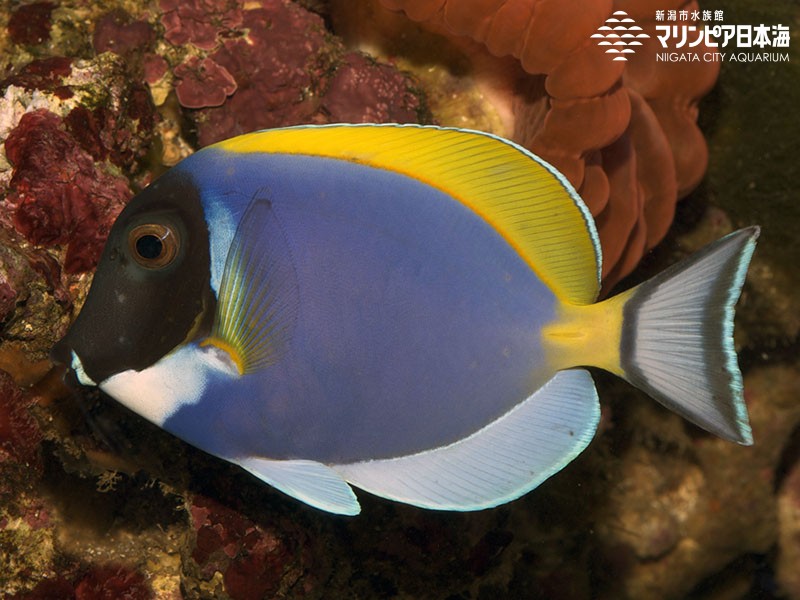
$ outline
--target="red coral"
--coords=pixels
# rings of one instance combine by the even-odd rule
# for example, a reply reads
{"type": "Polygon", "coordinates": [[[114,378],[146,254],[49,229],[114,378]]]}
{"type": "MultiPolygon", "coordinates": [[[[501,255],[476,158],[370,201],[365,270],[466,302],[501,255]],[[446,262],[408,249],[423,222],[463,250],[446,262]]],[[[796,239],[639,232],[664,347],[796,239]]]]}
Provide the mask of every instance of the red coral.
{"type": "Polygon", "coordinates": [[[65,117],[64,122],[67,130],[80,145],[85,150],[97,161],[105,160],[108,156],[107,143],[103,138],[103,120],[104,106],[91,111],[84,106],[77,106],[65,117]]]}
{"type": "Polygon", "coordinates": [[[70,90],[63,88],[62,83],[63,78],[71,74],[72,70],[72,59],[64,57],[51,57],[44,59],[32,61],[20,69],[20,71],[0,82],[0,89],[4,89],[10,85],[31,89],[62,91],[59,97],[66,98],[73,94],[70,90]]]}
{"type": "Polygon", "coordinates": [[[75,600],[149,600],[155,597],[152,590],[141,573],[124,567],[116,566],[99,566],[92,569],[75,587],[75,600]]]}
{"type": "Polygon", "coordinates": [[[232,0],[160,0],[160,7],[163,12],[162,23],[165,28],[165,39],[175,45],[182,45],[190,43],[200,49],[211,50],[216,46],[220,35],[239,27],[242,23],[242,3],[232,0]]]}
{"type": "Polygon", "coordinates": [[[156,54],[146,54],[143,60],[144,79],[149,84],[154,84],[164,77],[168,69],[168,63],[164,58],[156,54]]]}
{"type": "Polygon", "coordinates": [[[12,85],[50,92],[63,99],[75,96],[71,85],[108,95],[101,101],[95,101],[92,108],[80,104],[66,116],[67,129],[96,160],[109,160],[118,166],[130,171],[147,150],[143,139],[148,137],[157,120],[157,115],[148,90],[143,84],[129,81],[131,63],[124,63],[120,60],[112,64],[116,67],[109,67],[106,61],[99,70],[95,65],[78,67],[78,84],[64,80],[73,73],[72,59],[54,56],[48,59],[34,61],[26,65],[0,83],[0,88],[12,85]]]}
{"type": "Polygon", "coordinates": [[[0,492],[5,492],[3,485],[8,478],[8,469],[15,464],[27,472],[42,470],[39,444],[43,438],[38,424],[28,410],[33,401],[25,397],[9,374],[4,371],[0,370],[0,492]]]}
{"type": "MultiPolygon", "coordinates": [[[[116,117],[116,123],[123,123],[127,120],[135,121],[136,125],[135,129],[136,133],[148,134],[160,119],[153,104],[150,92],[143,84],[133,83],[127,91],[126,99],[120,115],[116,117]]],[[[114,129],[117,133],[114,139],[116,144],[121,144],[120,132],[131,132],[129,127],[118,126],[114,129]]],[[[147,148],[148,144],[143,144],[141,139],[136,143],[140,146],[135,153],[143,156],[147,148]]]]}
{"type": "Polygon", "coordinates": [[[287,0],[260,0],[245,4],[240,11],[232,13],[225,2],[217,4],[207,0],[190,3],[193,18],[166,0],[161,1],[162,10],[170,9],[161,20],[172,34],[166,37],[174,44],[192,43],[198,46],[197,35],[206,41],[201,46],[215,49],[202,57],[192,56],[174,70],[178,100],[186,108],[199,109],[191,115],[197,126],[199,145],[204,146],[229,137],[259,129],[301,123],[322,123],[334,121],[374,121],[415,122],[424,117],[424,109],[410,79],[392,67],[375,62],[358,53],[346,53],[341,43],[327,34],[324,23],[320,17],[287,0]],[[214,28],[213,41],[209,30],[190,35],[183,29],[214,22],[214,14],[228,14],[228,20],[214,28]]]}
{"type": "Polygon", "coordinates": [[[379,63],[359,53],[351,52],[344,57],[343,63],[335,72],[326,91],[321,107],[331,122],[418,122],[422,108],[418,97],[410,88],[408,78],[389,65],[379,63]]]}
{"type": "Polygon", "coordinates": [[[49,2],[36,2],[29,4],[24,4],[16,8],[12,13],[8,22],[7,29],[10,40],[16,44],[29,45],[38,45],[48,40],[50,36],[51,24],[51,14],[56,5],[49,2]]]}
{"type": "Polygon", "coordinates": [[[129,171],[134,169],[138,160],[146,153],[146,148],[136,134],[149,132],[155,124],[157,117],[149,92],[141,85],[134,85],[127,92],[127,96],[121,109],[116,113],[103,104],[91,110],[84,106],[78,106],[68,113],[64,120],[67,131],[96,161],[108,160],[120,167],[129,171]]]}
{"type": "Polygon", "coordinates": [[[58,116],[44,109],[25,114],[15,129],[10,132],[5,145],[6,155],[14,167],[9,197],[11,203],[17,206],[13,219],[14,226],[32,243],[48,245],[68,244],[64,270],[72,273],[90,269],[96,264],[111,225],[124,204],[131,195],[126,179],[108,173],[94,162],[92,158],[64,128],[58,116]]]}
{"type": "Polygon", "coordinates": [[[175,68],[174,73],[177,80],[175,90],[179,101],[185,108],[197,108],[214,107],[222,105],[228,97],[236,91],[237,83],[225,67],[221,66],[208,57],[201,59],[196,56],[190,56],[186,61],[175,68]]]}
{"type": "Polygon", "coordinates": [[[128,13],[118,8],[106,14],[97,21],[93,37],[93,47],[97,53],[111,51],[121,55],[125,55],[135,52],[139,52],[149,49],[155,41],[155,32],[148,22],[134,20],[128,13]]]}
{"type": "Polygon", "coordinates": [[[75,582],[75,576],[68,577],[63,574],[55,579],[42,581],[30,592],[17,594],[9,596],[9,600],[59,600],[63,599],[86,600],[150,600],[155,598],[155,594],[141,573],[126,567],[114,565],[99,565],[92,568],[75,582]]]}
{"type": "Polygon", "coordinates": [[[279,534],[277,530],[264,528],[239,513],[208,498],[196,497],[192,503],[191,515],[196,537],[192,558],[197,564],[203,577],[209,578],[217,571],[222,572],[227,592],[235,600],[272,597],[279,588],[296,560],[293,544],[279,534]]]}
{"type": "Polygon", "coordinates": [[[224,581],[229,595],[235,600],[247,600],[251,598],[260,598],[273,597],[279,588],[287,565],[292,559],[290,552],[281,539],[272,532],[267,532],[254,528],[249,530],[241,540],[241,554],[233,561],[224,574],[224,581]]]}
{"type": "Polygon", "coordinates": [[[309,122],[319,106],[320,84],[321,73],[316,72],[317,65],[322,65],[326,58],[323,53],[327,47],[323,23],[320,18],[291,3],[286,3],[281,0],[264,0],[254,7],[243,12],[242,27],[248,35],[229,38],[210,58],[232,75],[238,87],[237,92],[221,107],[204,110],[197,116],[199,144],[204,146],[222,139],[250,131],[292,123],[309,122]]]}

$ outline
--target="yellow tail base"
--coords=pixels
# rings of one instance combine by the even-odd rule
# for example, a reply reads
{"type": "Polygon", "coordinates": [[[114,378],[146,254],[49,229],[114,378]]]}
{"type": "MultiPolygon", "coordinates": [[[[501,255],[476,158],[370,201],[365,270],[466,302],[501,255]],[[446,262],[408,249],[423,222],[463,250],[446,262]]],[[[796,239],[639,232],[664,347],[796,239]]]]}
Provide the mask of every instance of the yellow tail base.
{"type": "Polygon", "coordinates": [[[616,296],[595,304],[579,305],[562,303],[557,310],[557,318],[542,329],[542,341],[550,364],[554,369],[559,370],[580,366],[591,366],[598,367],[622,377],[624,376],[620,358],[620,352],[623,323],[623,308],[634,290],[629,290],[616,296]]]}

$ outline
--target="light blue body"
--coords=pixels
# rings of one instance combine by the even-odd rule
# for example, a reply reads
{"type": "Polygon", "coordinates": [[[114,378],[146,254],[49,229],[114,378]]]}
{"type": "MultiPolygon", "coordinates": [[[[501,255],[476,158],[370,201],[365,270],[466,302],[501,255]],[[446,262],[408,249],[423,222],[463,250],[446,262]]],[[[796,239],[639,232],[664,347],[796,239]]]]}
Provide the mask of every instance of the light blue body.
{"type": "Polygon", "coordinates": [[[184,161],[135,197],[115,221],[81,314],[53,352],[54,359],[70,365],[81,384],[95,385],[142,416],[205,451],[236,464],[272,486],[312,506],[338,514],[356,515],[361,509],[351,485],[400,502],[437,510],[478,511],[517,499],[559,471],[585,449],[596,432],[601,408],[587,364],[616,373],[699,426],[741,444],[753,443],[733,343],[733,312],[760,229],[753,227],[734,232],[631,290],[595,304],[601,260],[598,238],[587,208],[565,178],[542,160],[509,141],[469,130],[393,124],[309,126],[253,133],[204,149],[184,161]]]}
{"type": "Polygon", "coordinates": [[[450,444],[482,428],[527,398],[553,375],[544,366],[539,329],[554,318],[556,298],[510,245],[491,226],[464,205],[431,186],[404,175],[344,161],[316,157],[261,154],[236,154],[209,148],[183,161],[173,171],[190,175],[200,192],[211,236],[212,290],[218,292],[228,250],[239,220],[253,199],[268,199],[286,246],[260,239],[265,251],[280,252],[296,277],[299,305],[291,339],[279,360],[260,371],[235,378],[221,372],[211,372],[199,402],[180,407],[162,426],[192,444],[223,457],[254,456],[309,459],[328,464],[402,456],[450,444]]]}

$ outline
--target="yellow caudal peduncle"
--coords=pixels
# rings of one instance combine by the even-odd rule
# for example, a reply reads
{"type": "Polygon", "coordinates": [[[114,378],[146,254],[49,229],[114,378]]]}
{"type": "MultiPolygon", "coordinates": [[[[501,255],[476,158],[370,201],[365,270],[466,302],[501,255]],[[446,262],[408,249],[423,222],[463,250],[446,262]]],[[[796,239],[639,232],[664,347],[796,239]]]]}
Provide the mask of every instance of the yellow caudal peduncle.
{"type": "Polygon", "coordinates": [[[620,360],[620,352],[623,324],[623,308],[630,296],[628,291],[601,302],[587,305],[578,305],[563,303],[558,307],[556,319],[541,329],[542,343],[551,366],[558,370],[581,366],[595,366],[620,376],[624,376],[620,360]]]}

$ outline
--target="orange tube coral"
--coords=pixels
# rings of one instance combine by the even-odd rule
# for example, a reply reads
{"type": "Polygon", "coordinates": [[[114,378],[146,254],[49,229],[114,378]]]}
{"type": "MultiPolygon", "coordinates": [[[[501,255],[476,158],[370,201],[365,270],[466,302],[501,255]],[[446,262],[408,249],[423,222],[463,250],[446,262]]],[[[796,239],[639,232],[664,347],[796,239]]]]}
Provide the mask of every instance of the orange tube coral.
{"type": "MultiPolygon", "coordinates": [[[[609,0],[381,0],[382,4],[464,44],[464,38],[481,44],[484,52],[495,57],[516,57],[528,81],[511,85],[518,97],[514,99],[514,139],[558,167],[580,192],[595,217],[604,251],[603,277],[605,290],[631,271],[644,253],[663,238],[672,220],[677,200],[696,186],[704,174],[708,158],[704,139],[696,124],[698,100],[715,84],[719,62],[674,63],[656,62],[655,10],[697,10],[696,2],[609,0]],[[649,37],[627,61],[613,61],[592,36],[614,11],[624,10],[649,37]]],[[[695,51],[709,50],[701,44],[695,51]]]]}

